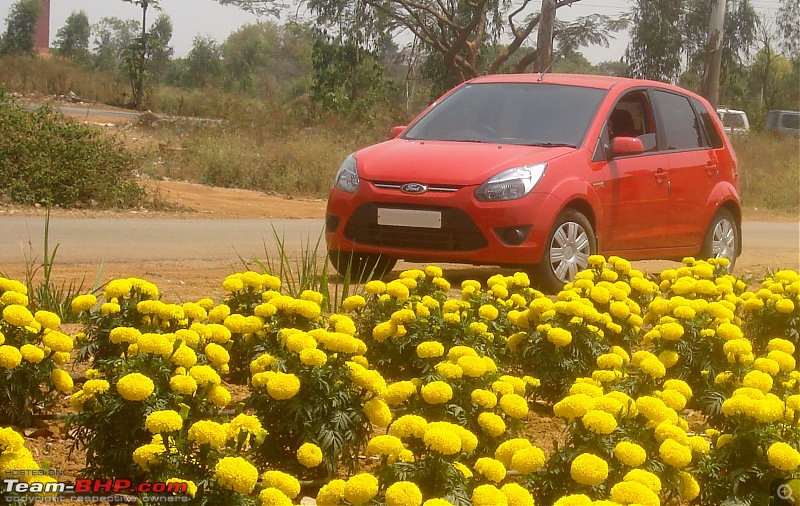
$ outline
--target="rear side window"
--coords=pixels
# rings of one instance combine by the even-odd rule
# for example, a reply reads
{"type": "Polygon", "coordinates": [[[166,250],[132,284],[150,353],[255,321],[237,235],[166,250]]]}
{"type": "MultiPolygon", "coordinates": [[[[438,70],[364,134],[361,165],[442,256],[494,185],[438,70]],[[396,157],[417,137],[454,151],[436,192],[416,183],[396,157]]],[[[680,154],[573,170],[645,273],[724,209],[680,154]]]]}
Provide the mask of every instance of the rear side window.
{"type": "Polygon", "coordinates": [[[783,128],[796,129],[800,129],[800,114],[793,114],[789,113],[782,116],[781,125],[783,128]]]}
{"type": "Polygon", "coordinates": [[[690,150],[704,147],[704,140],[700,123],[687,97],[658,90],[654,90],[653,96],[663,123],[667,150],[690,150]]]}
{"type": "MultiPolygon", "coordinates": [[[[692,98],[690,100],[696,111],[699,115],[705,135],[706,143],[706,147],[711,147],[715,149],[723,148],[723,142],[719,132],[710,114],[705,107],[699,100],[692,98]]],[[[725,118],[726,120],[729,116],[725,114],[725,118]]],[[[738,115],[732,117],[738,117],[741,119],[738,115]]]]}

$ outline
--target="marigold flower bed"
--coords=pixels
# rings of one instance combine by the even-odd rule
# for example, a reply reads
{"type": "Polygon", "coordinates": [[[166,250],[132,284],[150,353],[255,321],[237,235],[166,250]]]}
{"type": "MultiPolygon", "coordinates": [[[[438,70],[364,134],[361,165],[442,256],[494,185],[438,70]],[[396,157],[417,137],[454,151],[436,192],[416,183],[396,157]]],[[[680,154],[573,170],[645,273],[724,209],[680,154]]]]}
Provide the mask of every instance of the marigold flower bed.
{"type": "Polygon", "coordinates": [[[0,430],[0,473],[13,471],[29,484],[53,482],[52,477],[18,471],[40,469],[19,431],[68,395],[72,410],[64,425],[86,460],[81,476],[185,484],[191,504],[290,505],[311,494],[319,505],[458,506],[720,504],[729,499],[768,505],[776,486],[786,484],[800,497],[800,371],[796,368],[800,338],[800,276],[792,271],[775,272],[754,292],[727,271],[726,261],[685,259],[683,266],[649,278],[621,258],[592,256],[588,268],[553,298],[533,289],[525,273],[462,282],[458,298],[438,266],[405,271],[393,282],[372,281],[334,308],[320,293],[308,290],[293,298],[275,275],[250,271],[230,275],[221,283],[228,297],[217,303],[208,298],[179,304],[162,301],[157,285],[141,279],[116,279],[102,293],[77,296],[71,306],[83,320],[84,331],[68,337],[57,314],[31,310],[24,284],[0,277],[0,398],[5,409],[0,430]],[[527,428],[533,403],[566,423],[561,443],[553,447],[527,428]],[[72,355],[90,365],[78,386],[64,369],[72,355]],[[244,397],[231,401],[233,388],[245,389],[244,397]],[[366,468],[361,454],[374,457],[366,468]]]}

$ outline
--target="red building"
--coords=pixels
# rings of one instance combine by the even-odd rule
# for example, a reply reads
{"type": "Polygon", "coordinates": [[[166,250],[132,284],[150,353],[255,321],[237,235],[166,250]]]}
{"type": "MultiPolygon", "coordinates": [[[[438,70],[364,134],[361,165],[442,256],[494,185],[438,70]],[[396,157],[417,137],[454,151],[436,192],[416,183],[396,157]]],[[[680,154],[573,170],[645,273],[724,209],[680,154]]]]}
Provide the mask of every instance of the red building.
{"type": "Polygon", "coordinates": [[[49,53],[49,39],[50,35],[49,31],[50,27],[50,0],[41,0],[42,9],[40,17],[36,25],[36,29],[34,45],[35,49],[39,53],[49,53]]]}

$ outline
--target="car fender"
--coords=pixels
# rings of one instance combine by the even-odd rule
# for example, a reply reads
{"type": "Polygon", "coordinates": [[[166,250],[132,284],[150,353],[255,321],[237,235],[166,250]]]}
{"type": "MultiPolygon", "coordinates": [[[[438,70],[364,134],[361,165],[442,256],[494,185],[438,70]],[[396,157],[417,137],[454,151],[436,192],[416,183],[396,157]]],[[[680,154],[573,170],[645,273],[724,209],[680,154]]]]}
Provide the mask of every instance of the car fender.
{"type": "Polygon", "coordinates": [[[558,199],[559,203],[558,211],[552,214],[547,226],[548,234],[552,228],[558,215],[566,208],[573,208],[584,214],[588,213],[587,218],[593,224],[596,238],[599,244],[599,239],[604,232],[605,224],[602,207],[596,190],[588,181],[576,177],[563,180],[549,190],[550,197],[558,199]]]}
{"type": "Polygon", "coordinates": [[[739,228],[738,241],[737,250],[741,253],[742,247],[741,226],[742,218],[741,205],[736,188],[729,182],[721,182],[714,187],[707,200],[706,207],[709,211],[704,221],[708,224],[706,228],[710,225],[711,221],[720,208],[731,204],[735,206],[736,210],[734,216],[737,220],[739,228]]]}

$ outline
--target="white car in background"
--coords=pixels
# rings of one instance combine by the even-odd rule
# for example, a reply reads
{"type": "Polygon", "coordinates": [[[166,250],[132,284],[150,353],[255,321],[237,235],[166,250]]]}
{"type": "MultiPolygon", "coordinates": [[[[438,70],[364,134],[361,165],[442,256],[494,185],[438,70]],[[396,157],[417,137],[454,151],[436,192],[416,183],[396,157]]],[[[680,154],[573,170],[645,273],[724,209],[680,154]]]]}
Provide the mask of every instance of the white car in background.
{"type": "Polygon", "coordinates": [[[749,132],[750,128],[749,121],[747,115],[744,111],[726,108],[718,108],[716,111],[723,124],[726,131],[730,134],[745,134],[749,132]]]}

